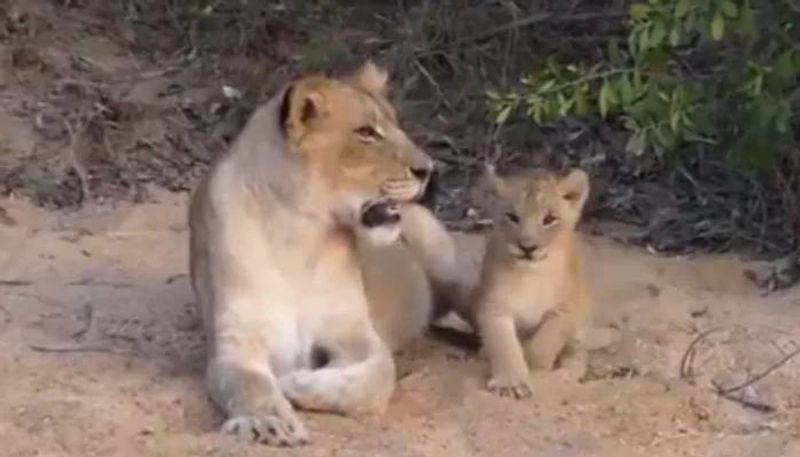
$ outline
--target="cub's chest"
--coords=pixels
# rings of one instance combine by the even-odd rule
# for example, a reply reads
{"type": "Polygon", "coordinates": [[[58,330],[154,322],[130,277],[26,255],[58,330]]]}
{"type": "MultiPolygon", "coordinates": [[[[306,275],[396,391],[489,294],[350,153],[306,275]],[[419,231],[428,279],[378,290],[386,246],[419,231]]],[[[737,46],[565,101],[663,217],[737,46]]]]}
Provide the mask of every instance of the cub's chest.
{"type": "Polygon", "coordinates": [[[485,306],[491,306],[511,315],[523,326],[529,325],[533,326],[537,325],[545,313],[562,305],[566,297],[564,275],[565,277],[564,265],[560,262],[554,262],[549,264],[528,266],[524,265],[514,269],[495,276],[486,295],[485,306]]]}

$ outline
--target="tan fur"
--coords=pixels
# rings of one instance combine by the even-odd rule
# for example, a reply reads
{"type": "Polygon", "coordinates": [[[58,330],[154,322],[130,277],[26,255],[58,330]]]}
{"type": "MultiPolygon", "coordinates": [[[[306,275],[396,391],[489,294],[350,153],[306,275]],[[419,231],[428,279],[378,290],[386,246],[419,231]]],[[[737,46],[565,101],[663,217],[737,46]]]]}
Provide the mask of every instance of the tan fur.
{"type": "Polygon", "coordinates": [[[381,198],[410,202],[420,196],[426,185],[433,161],[404,134],[385,95],[387,74],[370,63],[354,74],[341,80],[315,76],[298,79],[257,110],[229,151],[215,165],[193,195],[190,211],[190,270],[208,338],[207,385],[211,398],[228,417],[222,430],[247,438],[278,445],[298,445],[309,441],[308,434],[292,407],[348,414],[383,412],[394,389],[396,371],[391,352],[422,331],[431,312],[431,270],[422,246],[399,238],[406,234],[428,233],[446,237],[445,229],[423,208],[409,202],[393,235],[391,227],[359,227],[358,216],[366,203],[381,198]],[[374,236],[389,229],[389,237],[374,236]]]}
{"type": "Polygon", "coordinates": [[[588,177],[577,168],[564,177],[538,169],[502,178],[489,169],[484,177],[482,186],[494,210],[494,228],[489,238],[478,287],[471,306],[462,316],[478,329],[491,372],[488,388],[499,395],[521,398],[531,395],[528,379],[530,369],[551,370],[561,355],[570,352],[574,356],[571,360],[579,370],[585,369],[585,351],[609,344],[602,332],[591,329],[591,298],[583,268],[582,251],[575,229],[589,191],[588,177]],[[589,331],[597,341],[588,341],[589,331]]]}

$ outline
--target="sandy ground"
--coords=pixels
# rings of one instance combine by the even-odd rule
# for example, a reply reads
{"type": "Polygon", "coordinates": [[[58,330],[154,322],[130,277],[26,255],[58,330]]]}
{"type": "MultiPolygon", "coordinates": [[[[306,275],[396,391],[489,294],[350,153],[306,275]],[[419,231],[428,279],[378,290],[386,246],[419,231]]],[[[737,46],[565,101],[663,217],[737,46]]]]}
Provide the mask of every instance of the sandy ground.
{"type": "MultiPolygon", "coordinates": [[[[610,350],[593,354],[591,376],[580,384],[557,374],[533,374],[534,398],[522,401],[497,398],[483,390],[486,364],[474,355],[430,338],[399,358],[400,382],[388,414],[381,418],[358,420],[319,414],[303,414],[315,443],[302,449],[290,450],[238,443],[215,432],[222,419],[207,400],[201,382],[203,346],[186,271],[185,196],[154,191],[150,204],[89,206],[77,213],[46,212],[20,200],[0,200],[4,213],[0,223],[0,456],[247,456],[251,455],[346,456],[378,455],[393,456],[716,456],[800,456],[800,391],[797,387],[800,362],[791,360],[762,380],[732,394],[773,411],[765,413],[719,397],[711,388],[713,382],[728,388],[769,367],[796,348],[791,336],[800,332],[800,289],[763,297],[741,274],[748,267],[732,258],[664,259],[588,234],[596,293],[603,308],[602,319],[619,327],[625,337],[610,350]],[[691,383],[679,378],[681,357],[701,332],[720,327],[696,346],[691,383]]],[[[466,249],[476,249],[476,238],[460,237],[466,249]]]]}

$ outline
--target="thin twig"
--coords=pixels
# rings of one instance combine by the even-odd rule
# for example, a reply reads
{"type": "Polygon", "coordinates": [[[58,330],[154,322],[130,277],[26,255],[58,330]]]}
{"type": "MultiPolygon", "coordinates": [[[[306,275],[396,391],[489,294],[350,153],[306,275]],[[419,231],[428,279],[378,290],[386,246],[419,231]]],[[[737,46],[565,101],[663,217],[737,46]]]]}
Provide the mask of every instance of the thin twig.
{"type": "Polygon", "coordinates": [[[600,13],[584,13],[564,15],[559,15],[552,13],[544,13],[534,14],[520,19],[514,20],[487,31],[483,32],[456,40],[452,45],[461,45],[478,41],[512,30],[529,27],[544,22],[575,22],[588,21],[602,19],[602,20],[623,18],[627,16],[627,12],[621,11],[612,11],[600,13]]]}
{"type": "Polygon", "coordinates": [[[751,377],[740,384],[730,387],[722,388],[721,386],[717,386],[717,392],[722,396],[727,398],[727,397],[736,392],[746,388],[751,385],[763,379],[787,363],[799,354],[800,354],[800,348],[798,348],[786,355],[778,361],[760,373],[751,377]]]}
{"type": "Polygon", "coordinates": [[[34,281],[26,280],[0,280],[0,286],[5,286],[9,287],[18,286],[25,286],[32,285],[34,281]]]}
{"type": "Polygon", "coordinates": [[[714,327],[698,334],[692,342],[688,346],[681,359],[679,372],[680,378],[690,382],[693,382],[692,378],[694,377],[693,368],[694,359],[696,351],[696,347],[709,336],[714,333],[724,330],[724,327],[714,327]]]}
{"type": "Polygon", "coordinates": [[[88,121],[82,124],[79,129],[75,130],[69,121],[64,121],[66,127],[70,137],[69,144],[67,151],[70,164],[77,174],[81,183],[82,193],[83,191],[82,199],[85,201],[91,200],[91,197],[89,185],[89,176],[87,171],[78,158],[76,149],[80,138],[83,134],[88,124],[88,121]]]}
{"type": "Polygon", "coordinates": [[[450,112],[453,112],[454,110],[452,106],[447,99],[440,85],[427,69],[419,61],[419,59],[415,59],[414,62],[415,67],[419,70],[422,75],[428,80],[431,85],[437,92],[441,101],[450,112]]]}
{"type": "Polygon", "coordinates": [[[135,352],[100,346],[74,345],[30,345],[29,348],[34,351],[45,353],[71,353],[92,352],[107,353],[119,355],[135,355],[135,352]]]}
{"type": "Polygon", "coordinates": [[[73,286],[101,287],[108,287],[117,289],[124,288],[132,288],[134,285],[130,283],[122,282],[87,280],[82,280],[78,281],[73,281],[68,283],[68,285],[73,286]]]}

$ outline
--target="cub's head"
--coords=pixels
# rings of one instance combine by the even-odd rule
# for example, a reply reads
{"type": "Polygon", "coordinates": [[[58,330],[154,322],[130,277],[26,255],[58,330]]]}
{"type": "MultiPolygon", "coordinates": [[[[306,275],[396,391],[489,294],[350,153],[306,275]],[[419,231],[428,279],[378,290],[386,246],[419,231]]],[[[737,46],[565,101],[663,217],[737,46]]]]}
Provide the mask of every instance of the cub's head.
{"type": "Polygon", "coordinates": [[[279,110],[279,122],[290,148],[290,153],[296,156],[314,179],[326,183],[323,187],[332,199],[358,206],[379,196],[399,201],[408,201],[422,198],[433,172],[433,160],[411,141],[399,124],[395,110],[387,99],[388,72],[368,62],[351,75],[340,78],[313,76],[300,79],[284,90],[279,110]]]}
{"type": "Polygon", "coordinates": [[[506,255],[522,261],[538,261],[546,258],[551,247],[558,241],[574,231],[589,193],[589,182],[587,174],[579,169],[573,169],[564,177],[542,169],[535,169],[504,177],[498,176],[492,167],[488,167],[482,178],[480,187],[487,196],[494,213],[494,229],[496,240],[503,244],[506,255]]]}

